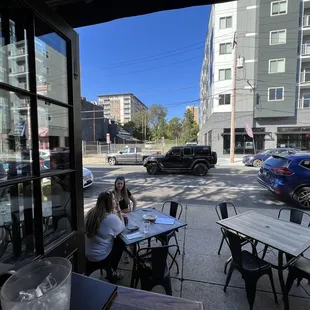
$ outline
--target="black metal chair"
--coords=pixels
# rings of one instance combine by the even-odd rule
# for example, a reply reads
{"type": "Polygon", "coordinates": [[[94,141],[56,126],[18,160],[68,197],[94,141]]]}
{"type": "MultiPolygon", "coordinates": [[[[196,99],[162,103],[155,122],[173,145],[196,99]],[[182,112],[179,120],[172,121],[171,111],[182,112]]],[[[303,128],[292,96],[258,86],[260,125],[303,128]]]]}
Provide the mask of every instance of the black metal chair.
{"type": "MultiPolygon", "coordinates": [[[[216,205],[215,209],[219,220],[227,219],[229,216],[233,216],[238,214],[236,208],[233,203],[229,202],[223,202],[216,205]]],[[[232,259],[232,257],[229,257],[226,262],[225,264],[224,271],[225,275],[227,272],[227,268],[232,259]]],[[[218,254],[219,256],[225,239],[225,236],[223,235],[218,252],[218,254]]],[[[248,239],[244,238],[243,239],[241,235],[242,241],[242,246],[248,243],[248,239]]]]}
{"type": "Polygon", "coordinates": [[[100,270],[100,274],[103,275],[103,270],[105,270],[107,274],[107,276],[106,278],[110,281],[108,282],[113,282],[112,279],[112,274],[113,274],[110,262],[108,259],[106,260],[101,261],[97,262],[93,262],[89,261],[86,257],[86,268],[85,275],[88,276],[95,271],[99,269],[100,270]]]}
{"type": "Polygon", "coordinates": [[[245,250],[242,250],[242,240],[240,236],[226,229],[222,228],[222,231],[229,246],[232,254],[232,261],[229,270],[224,288],[224,292],[226,292],[227,287],[230,281],[232,274],[237,269],[241,274],[245,282],[246,292],[250,308],[252,310],[254,304],[256,292],[256,288],[258,280],[264,275],[268,275],[271,283],[272,289],[276,303],[278,303],[278,301],[274,285],[273,277],[272,272],[272,266],[268,263],[258,257],[255,245],[252,241],[248,241],[253,244],[252,245],[254,253],[251,253],[245,250]]]}
{"type": "MultiPolygon", "coordinates": [[[[303,211],[297,209],[287,208],[281,208],[279,211],[278,215],[278,219],[282,218],[281,217],[282,212],[289,212],[289,221],[296,224],[302,225],[302,224],[304,217],[308,217],[308,225],[306,226],[310,227],[310,214],[303,211]]],[[[262,259],[264,259],[265,256],[267,252],[268,247],[266,244],[263,251],[262,259]]],[[[286,261],[289,262],[293,257],[292,255],[286,254],[286,261]]]]}
{"type": "MultiPolygon", "coordinates": [[[[164,245],[166,246],[155,247],[151,247],[140,249],[137,253],[136,257],[137,269],[135,277],[135,286],[136,288],[140,279],[141,283],[141,290],[151,291],[154,286],[160,285],[164,288],[167,295],[172,295],[172,291],[170,274],[170,270],[167,264],[167,258],[169,251],[172,247],[179,247],[176,245],[164,245]]],[[[175,255],[177,255],[177,251],[175,255]]]]}
{"type": "Polygon", "coordinates": [[[309,284],[310,278],[310,259],[304,257],[300,257],[292,263],[288,265],[288,274],[286,286],[286,293],[288,294],[295,280],[297,279],[297,285],[299,286],[301,281],[303,278],[307,279],[309,284]]]}
{"type": "MultiPolygon", "coordinates": [[[[183,211],[183,207],[180,203],[173,201],[167,201],[163,204],[161,212],[162,210],[162,212],[167,208],[169,207],[169,215],[179,220],[181,216],[183,211]]],[[[160,241],[162,245],[168,245],[170,241],[171,238],[174,237],[177,247],[177,252],[180,256],[179,244],[177,239],[176,232],[178,232],[178,230],[173,230],[173,231],[166,233],[161,234],[157,236],[156,235],[156,240],[160,241]]],[[[177,269],[177,273],[179,273],[179,267],[177,262],[173,257],[173,256],[169,251],[168,254],[173,260],[171,264],[169,268],[170,270],[172,266],[175,262],[177,269]]]]}

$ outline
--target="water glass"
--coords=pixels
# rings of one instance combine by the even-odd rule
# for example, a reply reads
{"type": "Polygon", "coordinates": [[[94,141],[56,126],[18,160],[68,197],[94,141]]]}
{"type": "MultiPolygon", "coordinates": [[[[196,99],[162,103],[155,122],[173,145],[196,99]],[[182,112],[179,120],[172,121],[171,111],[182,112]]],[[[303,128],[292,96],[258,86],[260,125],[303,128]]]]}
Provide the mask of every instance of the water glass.
{"type": "Polygon", "coordinates": [[[149,233],[150,221],[144,221],[144,232],[145,234],[149,233]]]}
{"type": "Polygon", "coordinates": [[[1,305],[3,310],[32,310],[36,309],[53,310],[70,310],[71,284],[71,280],[72,266],[69,260],[61,257],[55,257],[53,258],[47,258],[33,262],[22,268],[12,275],[3,285],[1,291],[1,305]]]}

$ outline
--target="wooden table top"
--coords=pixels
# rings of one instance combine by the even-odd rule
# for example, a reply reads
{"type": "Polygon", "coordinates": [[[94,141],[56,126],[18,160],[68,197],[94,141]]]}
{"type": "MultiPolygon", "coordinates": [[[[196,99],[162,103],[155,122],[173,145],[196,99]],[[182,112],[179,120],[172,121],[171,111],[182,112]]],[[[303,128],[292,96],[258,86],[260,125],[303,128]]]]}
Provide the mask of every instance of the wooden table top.
{"type": "Polygon", "coordinates": [[[157,310],[167,310],[165,309],[174,310],[203,310],[204,308],[203,303],[198,301],[194,301],[172,296],[149,292],[125,287],[118,286],[117,294],[112,303],[109,309],[112,310],[124,309],[129,310],[144,310],[148,309],[157,310]]]}
{"type": "Polygon", "coordinates": [[[269,217],[252,211],[248,211],[217,222],[220,225],[254,239],[260,242],[283,252],[294,256],[298,256],[308,249],[310,246],[310,228],[304,226],[274,218],[269,217]]]}
{"type": "Polygon", "coordinates": [[[161,224],[151,223],[149,228],[149,232],[146,234],[144,234],[143,229],[143,221],[144,223],[143,215],[153,215],[159,218],[159,217],[172,218],[169,215],[158,210],[151,208],[140,208],[132,212],[126,213],[130,225],[139,225],[139,231],[144,235],[138,238],[131,239],[127,239],[126,235],[130,233],[126,228],[119,236],[123,241],[127,245],[133,244],[170,231],[186,226],[187,224],[179,220],[175,219],[174,224],[161,224]]]}

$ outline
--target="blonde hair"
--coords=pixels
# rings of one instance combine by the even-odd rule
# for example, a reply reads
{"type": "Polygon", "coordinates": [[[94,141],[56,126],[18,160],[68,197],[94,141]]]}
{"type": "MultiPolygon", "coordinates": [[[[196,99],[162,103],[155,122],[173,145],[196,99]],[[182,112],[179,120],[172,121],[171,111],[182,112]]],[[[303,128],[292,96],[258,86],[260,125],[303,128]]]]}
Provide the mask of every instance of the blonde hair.
{"type": "Polygon", "coordinates": [[[95,206],[89,210],[86,216],[85,231],[87,238],[91,238],[97,234],[99,228],[101,223],[105,216],[113,212],[113,201],[114,197],[112,196],[114,195],[111,191],[107,191],[99,194],[97,201],[95,206]]]}

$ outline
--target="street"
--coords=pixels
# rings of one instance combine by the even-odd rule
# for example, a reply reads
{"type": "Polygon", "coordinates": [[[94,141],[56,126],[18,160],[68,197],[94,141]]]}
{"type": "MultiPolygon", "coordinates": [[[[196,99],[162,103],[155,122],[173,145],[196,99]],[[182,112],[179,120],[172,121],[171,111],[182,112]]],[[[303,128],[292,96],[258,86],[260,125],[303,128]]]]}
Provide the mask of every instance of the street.
{"type": "Polygon", "coordinates": [[[85,166],[92,171],[95,181],[93,185],[84,191],[85,211],[94,205],[99,192],[113,188],[115,178],[120,175],[125,177],[128,189],[132,192],[138,202],[138,206],[141,206],[156,202],[162,202],[166,200],[175,200],[181,203],[185,204],[190,200],[192,204],[202,205],[206,204],[215,206],[218,202],[225,201],[231,201],[238,207],[247,207],[268,208],[272,205],[281,206],[286,204],[275,199],[271,193],[260,187],[256,180],[257,168],[249,167],[245,167],[241,165],[233,166],[220,166],[210,170],[208,174],[203,177],[199,177],[189,174],[161,174],[153,176],[148,175],[143,166],[111,166],[96,164],[90,164],[85,166]]]}

